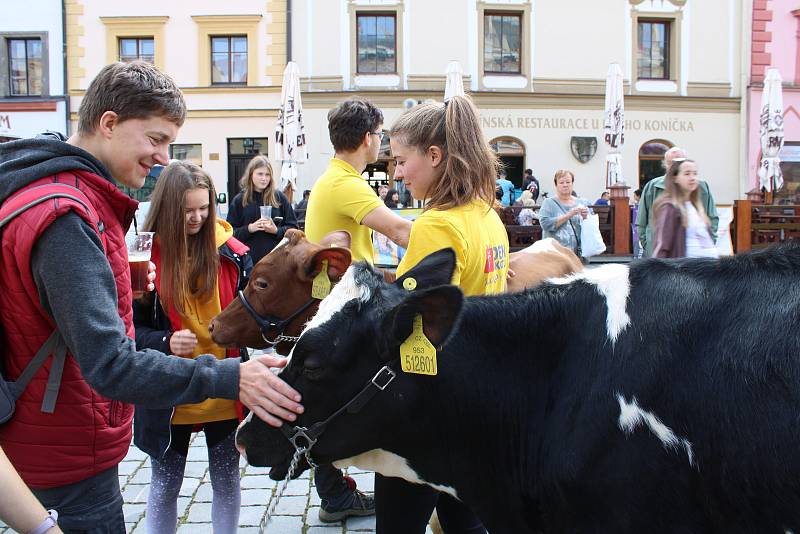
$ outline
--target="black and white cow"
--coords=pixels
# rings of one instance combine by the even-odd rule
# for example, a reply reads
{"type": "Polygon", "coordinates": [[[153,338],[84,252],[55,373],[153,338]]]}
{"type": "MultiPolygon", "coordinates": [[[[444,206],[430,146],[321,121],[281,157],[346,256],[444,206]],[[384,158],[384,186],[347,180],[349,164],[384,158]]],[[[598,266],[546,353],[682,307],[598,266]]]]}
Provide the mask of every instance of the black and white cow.
{"type": "MultiPolygon", "coordinates": [[[[309,323],[281,376],[301,392],[306,410],[297,423],[308,427],[327,418],[364,389],[372,396],[329,421],[310,454],[315,461],[355,466],[433,486],[470,504],[492,534],[542,532],[800,532],[800,291],[800,246],[789,246],[718,260],[646,260],[626,266],[610,265],[549,282],[525,293],[465,298],[457,288],[447,285],[454,265],[451,250],[436,252],[392,285],[365,263],[352,266],[309,323]],[[438,349],[436,377],[401,372],[398,346],[410,335],[413,316],[421,313],[426,335],[438,349]],[[376,380],[385,390],[364,386],[385,365],[397,373],[391,382],[385,372],[376,380]]],[[[293,449],[282,432],[255,419],[242,424],[236,442],[252,464],[273,466],[272,478],[284,478],[293,449]]]]}

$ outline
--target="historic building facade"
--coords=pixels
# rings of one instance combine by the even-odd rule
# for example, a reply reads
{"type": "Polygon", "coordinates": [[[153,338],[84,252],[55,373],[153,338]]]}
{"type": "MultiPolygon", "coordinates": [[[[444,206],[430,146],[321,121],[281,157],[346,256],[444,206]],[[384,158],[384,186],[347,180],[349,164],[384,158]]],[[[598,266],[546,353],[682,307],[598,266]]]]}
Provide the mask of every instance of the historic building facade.
{"type": "MultiPolygon", "coordinates": [[[[200,0],[184,3],[144,0],[131,3],[100,0],[66,0],[68,78],[72,126],[74,130],[77,119],[76,112],[91,80],[103,66],[113,61],[138,59],[152,62],[174,78],[184,93],[188,108],[188,118],[171,149],[171,158],[191,160],[203,166],[214,179],[218,192],[232,194],[237,191],[237,182],[247,161],[257,153],[274,154],[274,134],[280,99],[280,87],[286,60],[287,11],[286,0],[239,0],[227,2],[200,0]]],[[[221,211],[226,212],[228,207],[222,204],[221,211]]]]}
{"type": "MultiPolygon", "coordinates": [[[[604,147],[602,133],[605,76],[610,62],[620,63],[624,74],[626,133],[623,151],[623,174],[632,190],[661,173],[657,163],[667,146],[684,146],[698,161],[703,177],[710,182],[719,203],[729,203],[746,192],[745,166],[746,122],[742,113],[743,75],[748,69],[750,24],[749,0],[606,0],[602,2],[555,2],[547,0],[445,0],[434,2],[419,0],[295,0],[291,2],[291,59],[300,65],[310,161],[300,172],[300,188],[308,187],[324,169],[333,151],[328,140],[326,110],[353,93],[364,94],[383,108],[387,130],[404,109],[426,99],[442,100],[447,62],[457,60],[463,69],[464,85],[480,109],[484,131],[508,166],[511,179],[518,180],[523,169],[532,168],[546,191],[551,191],[554,170],[567,167],[576,173],[576,191],[593,201],[604,188],[604,147]]],[[[371,170],[379,182],[392,172],[388,150],[381,165],[371,170]]]]}
{"type": "Polygon", "coordinates": [[[773,67],[778,69],[783,80],[783,100],[785,137],[784,146],[780,154],[785,186],[775,194],[776,201],[796,204],[800,204],[800,4],[787,0],[754,0],[752,8],[752,47],[747,104],[748,110],[748,139],[746,172],[748,189],[758,186],[757,172],[761,157],[761,146],[759,132],[763,82],[767,68],[773,67]]]}
{"type": "Polygon", "coordinates": [[[21,4],[3,6],[0,21],[0,141],[20,137],[31,137],[47,129],[67,133],[67,104],[65,99],[64,56],[64,25],[61,0],[31,0],[21,4]]]}

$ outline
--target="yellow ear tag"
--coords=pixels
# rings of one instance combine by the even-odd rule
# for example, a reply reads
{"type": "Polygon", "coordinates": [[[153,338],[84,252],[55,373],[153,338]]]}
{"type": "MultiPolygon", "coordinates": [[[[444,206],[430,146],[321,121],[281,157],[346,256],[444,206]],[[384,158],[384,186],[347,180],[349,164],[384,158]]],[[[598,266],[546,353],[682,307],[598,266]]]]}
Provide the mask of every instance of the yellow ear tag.
{"type": "Polygon", "coordinates": [[[315,299],[323,299],[331,292],[331,282],[328,276],[327,268],[328,264],[328,260],[322,260],[322,268],[318,274],[315,277],[312,283],[312,289],[311,296],[315,299]]]}
{"type": "Polygon", "coordinates": [[[412,291],[417,288],[417,283],[415,279],[412,277],[413,278],[408,278],[403,281],[403,287],[408,291],[412,291]]]}
{"type": "Polygon", "coordinates": [[[438,373],[435,348],[423,332],[422,315],[416,314],[413,321],[413,327],[411,335],[400,345],[400,358],[402,371],[407,373],[429,375],[434,376],[438,373]]]}

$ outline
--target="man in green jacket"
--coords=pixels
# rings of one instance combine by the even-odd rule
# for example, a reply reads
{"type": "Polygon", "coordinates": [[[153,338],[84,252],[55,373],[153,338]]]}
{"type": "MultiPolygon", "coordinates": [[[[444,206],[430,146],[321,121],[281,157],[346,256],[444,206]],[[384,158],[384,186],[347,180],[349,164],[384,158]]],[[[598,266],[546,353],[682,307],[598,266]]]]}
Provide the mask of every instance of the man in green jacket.
{"type": "MultiPolygon", "coordinates": [[[[650,180],[644,187],[642,191],[637,220],[638,234],[644,252],[643,257],[651,257],[653,248],[654,216],[652,212],[652,208],[655,201],[665,188],[664,183],[665,175],[650,180]]],[[[700,180],[699,185],[701,201],[711,224],[711,237],[716,243],[719,219],[712,194],[706,181],[700,180]]],[[[686,152],[682,148],[673,147],[664,154],[664,168],[668,170],[674,159],[687,158],[686,152]]]]}

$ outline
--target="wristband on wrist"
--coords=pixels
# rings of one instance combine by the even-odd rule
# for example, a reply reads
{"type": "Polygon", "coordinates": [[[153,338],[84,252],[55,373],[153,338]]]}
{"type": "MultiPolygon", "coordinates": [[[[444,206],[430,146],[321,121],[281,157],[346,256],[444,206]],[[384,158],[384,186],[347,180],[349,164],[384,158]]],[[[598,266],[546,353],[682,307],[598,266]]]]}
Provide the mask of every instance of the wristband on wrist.
{"type": "Polygon", "coordinates": [[[56,510],[50,509],[48,512],[48,516],[33,530],[28,534],[44,534],[49,530],[57,525],[58,514],[56,510]]]}

